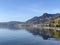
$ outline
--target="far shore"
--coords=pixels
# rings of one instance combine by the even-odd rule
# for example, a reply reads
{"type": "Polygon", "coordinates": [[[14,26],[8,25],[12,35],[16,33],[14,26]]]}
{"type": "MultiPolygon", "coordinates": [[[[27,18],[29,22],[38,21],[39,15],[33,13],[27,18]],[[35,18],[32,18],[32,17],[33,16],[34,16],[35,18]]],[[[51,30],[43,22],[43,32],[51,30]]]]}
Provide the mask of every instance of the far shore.
{"type": "Polygon", "coordinates": [[[45,26],[39,29],[49,29],[56,30],[60,30],[60,27],[47,27],[45,26]]]}

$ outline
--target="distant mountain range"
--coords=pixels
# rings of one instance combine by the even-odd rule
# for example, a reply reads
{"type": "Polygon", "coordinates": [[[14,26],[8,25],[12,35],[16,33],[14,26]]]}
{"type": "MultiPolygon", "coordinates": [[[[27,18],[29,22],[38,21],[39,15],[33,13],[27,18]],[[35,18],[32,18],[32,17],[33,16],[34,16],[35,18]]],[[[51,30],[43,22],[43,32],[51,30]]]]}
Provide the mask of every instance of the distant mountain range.
{"type": "Polygon", "coordinates": [[[16,25],[19,24],[23,24],[24,22],[15,21],[12,21],[8,22],[0,22],[0,27],[3,28],[16,28],[16,25]]]}
{"type": "Polygon", "coordinates": [[[16,28],[16,25],[19,24],[48,24],[49,20],[52,21],[57,18],[60,18],[60,14],[59,13],[55,14],[51,14],[45,13],[41,16],[37,17],[38,16],[31,18],[33,19],[30,19],[25,22],[14,21],[6,22],[0,22],[0,27],[9,28],[16,28]]]}

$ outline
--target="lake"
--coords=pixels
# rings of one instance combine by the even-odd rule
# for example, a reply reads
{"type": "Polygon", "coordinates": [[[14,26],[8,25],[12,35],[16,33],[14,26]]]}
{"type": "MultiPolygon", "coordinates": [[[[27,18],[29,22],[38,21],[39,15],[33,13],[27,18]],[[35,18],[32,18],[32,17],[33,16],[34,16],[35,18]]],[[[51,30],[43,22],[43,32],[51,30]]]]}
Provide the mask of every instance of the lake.
{"type": "Polygon", "coordinates": [[[10,29],[0,28],[0,45],[60,45],[60,35],[59,37],[60,33],[59,31],[55,31],[55,32],[51,30],[47,30],[33,29],[10,29]]]}

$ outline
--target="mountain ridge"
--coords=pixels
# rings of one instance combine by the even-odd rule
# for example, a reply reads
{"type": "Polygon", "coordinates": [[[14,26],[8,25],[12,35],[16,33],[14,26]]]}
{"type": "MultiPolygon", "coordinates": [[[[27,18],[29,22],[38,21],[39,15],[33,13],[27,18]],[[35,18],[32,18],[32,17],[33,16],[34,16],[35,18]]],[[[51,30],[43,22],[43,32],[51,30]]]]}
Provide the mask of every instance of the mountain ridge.
{"type": "Polygon", "coordinates": [[[38,17],[34,17],[31,19],[25,22],[28,23],[38,24],[41,23],[47,23],[47,21],[52,20],[53,20],[59,17],[60,19],[60,14],[56,13],[58,14],[52,14],[44,13],[43,15],[38,17]]]}

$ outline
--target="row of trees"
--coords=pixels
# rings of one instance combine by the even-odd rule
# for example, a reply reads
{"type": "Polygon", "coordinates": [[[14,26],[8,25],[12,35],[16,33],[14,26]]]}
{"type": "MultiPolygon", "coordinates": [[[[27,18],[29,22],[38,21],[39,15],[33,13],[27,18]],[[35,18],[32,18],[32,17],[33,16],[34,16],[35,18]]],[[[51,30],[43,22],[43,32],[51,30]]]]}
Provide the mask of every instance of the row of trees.
{"type": "Polygon", "coordinates": [[[60,18],[58,18],[54,20],[54,24],[56,27],[60,27],[60,18]]]}
{"type": "Polygon", "coordinates": [[[49,26],[51,26],[60,27],[60,18],[58,18],[52,21],[49,21],[49,26]]]}

